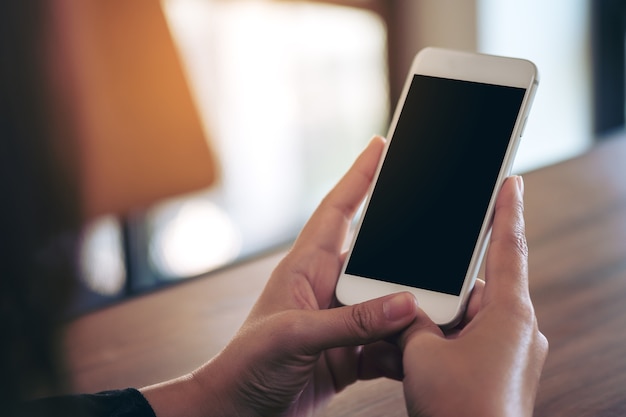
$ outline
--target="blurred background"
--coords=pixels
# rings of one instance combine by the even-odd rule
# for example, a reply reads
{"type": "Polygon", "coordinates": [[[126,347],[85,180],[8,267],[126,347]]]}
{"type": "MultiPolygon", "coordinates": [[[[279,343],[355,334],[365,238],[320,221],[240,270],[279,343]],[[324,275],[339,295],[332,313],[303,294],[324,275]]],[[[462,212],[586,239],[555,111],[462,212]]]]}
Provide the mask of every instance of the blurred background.
{"type": "Polygon", "coordinates": [[[324,195],[343,174],[373,134],[384,134],[413,56],[425,46],[440,46],[531,59],[540,70],[540,84],[513,171],[521,173],[573,157],[624,126],[624,0],[525,0],[350,0],[322,1],[232,0],[161,0],[163,9],[203,123],[219,161],[220,181],[212,188],[162,201],[146,210],[121,217],[107,216],[96,219],[84,231],[80,261],[81,287],[74,314],[211,272],[288,245],[324,195]]]}

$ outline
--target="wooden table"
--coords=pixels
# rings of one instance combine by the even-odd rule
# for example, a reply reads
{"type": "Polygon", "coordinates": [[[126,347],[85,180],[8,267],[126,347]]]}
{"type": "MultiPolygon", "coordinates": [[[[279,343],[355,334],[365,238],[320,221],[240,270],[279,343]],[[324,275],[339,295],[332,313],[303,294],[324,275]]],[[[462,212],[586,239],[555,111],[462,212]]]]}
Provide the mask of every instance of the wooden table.
{"type": "MultiPolygon", "coordinates": [[[[550,352],[544,371],[536,405],[535,416],[626,416],[626,137],[602,143],[584,156],[525,174],[527,234],[530,252],[530,286],[541,329],[550,341],[550,352]]],[[[150,384],[190,371],[219,351],[239,327],[274,266],[283,255],[279,252],[84,316],[69,324],[66,335],[68,366],[74,390],[81,392],[150,384]]],[[[406,416],[400,383],[384,380],[356,383],[337,396],[324,416],[406,416]]]]}

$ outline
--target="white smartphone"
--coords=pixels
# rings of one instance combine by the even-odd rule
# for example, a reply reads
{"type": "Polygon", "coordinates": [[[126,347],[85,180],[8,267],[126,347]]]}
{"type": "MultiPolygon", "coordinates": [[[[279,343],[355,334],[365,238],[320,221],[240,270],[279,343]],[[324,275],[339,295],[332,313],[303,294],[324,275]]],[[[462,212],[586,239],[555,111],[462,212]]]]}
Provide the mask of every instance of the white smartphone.
{"type": "Polygon", "coordinates": [[[353,304],[395,292],[408,291],[414,293],[420,306],[436,324],[444,328],[454,326],[462,317],[488,242],[496,196],[503,182],[510,173],[515,155],[538,83],[536,65],[526,60],[427,47],[415,57],[388,132],[388,141],[347,255],[336,289],[337,299],[344,304],[353,304]]]}

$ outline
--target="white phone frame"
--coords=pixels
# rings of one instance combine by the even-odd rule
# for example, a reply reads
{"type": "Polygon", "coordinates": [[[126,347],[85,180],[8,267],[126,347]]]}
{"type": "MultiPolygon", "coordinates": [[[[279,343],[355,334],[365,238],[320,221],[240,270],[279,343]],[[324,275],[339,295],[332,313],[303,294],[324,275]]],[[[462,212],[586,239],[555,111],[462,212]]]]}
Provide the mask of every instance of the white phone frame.
{"type": "Polygon", "coordinates": [[[417,298],[420,308],[424,310],[434,322],[443,328],[448,328],[457,324],[462,317],[484,256],[491,231],[491,226],[497,193],[503,182],[510,174],[515,156],[539,81],[537,67],[528,60],[437,48],[426,48],[419,52],[414,59],[388,131],[388,140],[378,165],[376,173],[369,190],[364,209],[361,215],[337,284],[336,295],[339,301],[346,305],[356,304],[367,300],[402,291],[412,292],[417,298]],[[456,296],[348,274],[345,271],[370,199],[394,132],[414,74],[522,88],[526,90],[509,142],[477,241],[464,280],[460,294],[456,296]]]}

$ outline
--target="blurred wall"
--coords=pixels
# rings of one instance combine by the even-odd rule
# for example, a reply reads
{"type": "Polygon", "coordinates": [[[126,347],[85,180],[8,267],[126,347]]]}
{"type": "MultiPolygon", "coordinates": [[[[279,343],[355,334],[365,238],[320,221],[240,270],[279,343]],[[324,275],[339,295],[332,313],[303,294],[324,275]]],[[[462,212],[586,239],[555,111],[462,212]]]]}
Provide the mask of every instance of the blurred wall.
{"type": "Polygon", "coordinates": [[[388,3],[388,45],[390,57],[390,102],[393,108],[397,100],[414,55],[420,50],[428,46],[435,46],[466,50],[477,50],[476,4],[478,0],[393,0],[388,3]]]}

